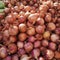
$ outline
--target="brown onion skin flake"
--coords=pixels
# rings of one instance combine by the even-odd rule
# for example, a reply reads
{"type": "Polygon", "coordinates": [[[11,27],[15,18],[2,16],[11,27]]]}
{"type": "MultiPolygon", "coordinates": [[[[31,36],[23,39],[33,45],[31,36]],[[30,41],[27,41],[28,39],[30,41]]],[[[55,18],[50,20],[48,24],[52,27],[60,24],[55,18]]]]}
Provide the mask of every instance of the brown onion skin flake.
{"type": "Polygon", "coordinates": [[[0,3],[0,60],[60,60],[60,0],[1,0],[0,3]]]}

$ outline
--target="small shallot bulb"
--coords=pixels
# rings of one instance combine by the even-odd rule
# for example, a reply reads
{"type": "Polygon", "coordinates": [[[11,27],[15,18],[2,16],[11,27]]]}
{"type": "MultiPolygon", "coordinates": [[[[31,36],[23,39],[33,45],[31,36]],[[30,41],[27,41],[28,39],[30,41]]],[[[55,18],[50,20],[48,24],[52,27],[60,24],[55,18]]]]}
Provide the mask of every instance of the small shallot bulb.
{"type": "Polygon", "coordinates": [[[18,14],[19,13],[15,12],[14,11],[13,16],[15,19],[18,18],[18,14]]]}
{"type": "Polygon", "coordinates": [[[30,27],[34,26],[33,25],[32,23],[28,22],[27,21],[27,26],[30,27]]]}
{"type": "Polygon", "coordinates": [[[44,25],[44,19],[39,17],[36,22],[36,23],[40,25],[44,25]]]}
{"type": "Polygon", "coordinates": [[[44,27],[39,25],[39,26],[36,27],[36,31],[39,35],[40,34],[44,33],[44,27]]]}
{"type": "Polygon", "coordinates": [[[38,58],[40,54],[40,50],[38,49],[33,49],[32,54],[32,55],[36,60],[38,58]]]}
{"type": "Polygon", "coordinates": [[[11,60],[11,56],[7,56],[7,57],[2,60],[11,60]]]}
{"type": "Polygon", "coordinates": [[[8,15],[6,18],[7,22],[9,23],[13,23],[15,21],[12,15],[8,15]]]}
{"type": "Polygon", "coordinates": [[[29,36],[28,39],[28,41],[33,43],[36,39],[34,36],[29,36]]]}
{"type": "Polygon", "coordinates": [[[31,13],[27,11],[25,14],[25,15],[27,18],[30,14],[31,13]]]}
{"type": "Polygon", "coordinates": [[[3,46],[3,47],[0,48],[0,56],[1,58],[5,58],[7,55],[7,48],[3,46]]]}
{"type": "Polygon", "coordinates": [[[59,40],[59,36],[56,34],[52,34],[51,37],[51,41],[53,42],[57,42],[59,40]]]}
{"type": "Polygon", "coordinates": [[[31,7],[29,6],[25,6],[24,9],[26,11],[30,11],[31,9],[31,7]]]}
{"type": "Polygon", "coordinates": [[[29,60],[31,57],[32,56],[22,55],[20,60],[29,60]]]}
{"type": "Polygon", "coordinates": [[[35,36],[37,40],[42,40],[43,36],[39,34],[36,34],[35,36]]]}
{"type": "Polygon", "coordinates": [[[60,28],[56,28],[55,32],[57,32],[55,33],[60,35],[60,28]]]}
{"type": "Polygon", "coordinates": [[[46,60],[42,57],[38,57],[40,58],[37,60],[46,60]]]}
{"type": "Polygon", "coordinates": [[[49,39],[50,35],[50,32],[49,31],[45,31],[43,35],[43,36],[45,39],[49,39]]]}
{"type": "Polygon", "coordinates": [[[42,40],[42,46],[47,47],[49,43],[48,42],[47,40],[42,40]]]}
{"type": "Polygon", "coordinates": [[[56,51],[55,52],[55,57],[56,59],[60,59],[60,52],[56,51]]]}
{"type": "Polygon", "coordinates": [[[51,15],[51,13],[47,13],[45,17],[45,21],[48,22],[50,22],[52,18],[51,15]]]}
{"type": "Polygon", "coordinates": [[[44,11],[44,13],[48,10],[48,6],[46,5],[41,5],[39,8],[40,11],[44,11]]]}
{"type": "Polygon", "coordinates": [[[39,41],[35,41],[34,44],[34,48],[37,48],[41,46],[41,42],[39,41]]]}
{"type": "Polygon", "coordinates": [[[26,32],[27,28],[26,24],[21,23],[19,26],[19,31],[22,32],[26,32]]]}
{"type": "Polygon", "coordinates": [[[22,48],[21,47],[18,51],[18,55],[21,56],[25,54],[26,53],[24,49],[22,48]]]}
{"type": "Polygon", "coordinates": [[[30,52],[33,48],[33,44],[29,42],[27,43],[25,43],[24,47],[26,52],[30,52]]]}
{"type": "Polygon", "coordinates": [[[18,17],[19,24],[20,23],[22,23],[26,21],[26,17],[22,15],[18,17]]]}
{"type": "Polygon", "coordinates": [[[35,35],[35,28],[33,27],[29,27],[27,31],[27,34],[31,36],[34,35],[35,35]]]}
{"type": "Polygon", "coordinates": [[[8,37],[9,37],[9,32],[10,31],[6,30],[3,32],[3,36],[8,37]]]}
{"type": "Polygon", "coordinates": [[[9,54],[12,54],[16,52],[17,51],[17,47],[16,44],[12,43],[8,45],[9,54]]]}
{"type": "Polygon", "coordinates": [[[18,33],[18,27],[17,26],[13,26],[9,28],[9,34],[12,35],[17,35],[18,33]]]}
{"type": "Polygon", "coordinates": [[[23,44],[24,46],[23,42],[18,41],[17,44],[18,49],[23,48],[23,44]]]}
{"type": "Polygon", "coordinates": [[[28,17],[28,21],[33,24],[35,24],[36,21],[38,17],[38,14],[36,13],[34,14],[30,14],[28,17]]]}
{"type": "Polygon", "coordinates": [[[18,39],[21,41],[25,41],[27,37],[27,34],[25,33],[21,33],[18,35],[18,39]]]}
{"type": "Polygon", "coordinates": [[[50,31],[52,31],[56,29],[56,27],[54,23],[50,22],[50,24],[49,22],[47,26],[50,31]]]}
{"type": "Polygon", "coordinates": [[[12,56],[12,60],[19,60],[19,58],[17,54],[16,54],[12,56]]]}
{"type": "Polygon", "coordinates": [[[9,40],[11,41],[9,42],[16,42],[17,40],[16,36],[10,36],[9,40]]]}
{"type": "Polygon", "coordinates": [[[49,48],[52,50],[56,50],[56,44],[52,42],[50,43],[49,44],[49,48]]]}
{"type": "Polygon", "coordinates": [[[46,53],[46,58],[48,59],[52,59],[54,56],[54,52],[51,50],[47,50],[46,53]]]}

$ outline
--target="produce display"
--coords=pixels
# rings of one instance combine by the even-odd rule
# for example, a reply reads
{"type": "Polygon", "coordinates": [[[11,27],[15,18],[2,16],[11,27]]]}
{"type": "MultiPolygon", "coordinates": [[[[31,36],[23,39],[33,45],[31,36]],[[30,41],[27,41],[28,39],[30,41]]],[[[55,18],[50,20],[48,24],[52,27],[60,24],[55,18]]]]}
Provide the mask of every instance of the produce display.
{"type": "Polygon", "coordinates": [[[60,60],[60,0],[0,0],[0,60],[60,60]]]}

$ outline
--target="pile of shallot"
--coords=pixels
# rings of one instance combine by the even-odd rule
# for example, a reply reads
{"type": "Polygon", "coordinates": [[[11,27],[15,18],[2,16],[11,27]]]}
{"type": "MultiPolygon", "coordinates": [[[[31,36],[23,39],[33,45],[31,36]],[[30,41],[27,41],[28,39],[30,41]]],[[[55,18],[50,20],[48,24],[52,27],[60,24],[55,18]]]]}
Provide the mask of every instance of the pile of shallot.
{"type": "Polygon", "coordinates": [[[60,60],[60,0],[3,0],[1,1],[0,2],[0,60],[60,60]]]}

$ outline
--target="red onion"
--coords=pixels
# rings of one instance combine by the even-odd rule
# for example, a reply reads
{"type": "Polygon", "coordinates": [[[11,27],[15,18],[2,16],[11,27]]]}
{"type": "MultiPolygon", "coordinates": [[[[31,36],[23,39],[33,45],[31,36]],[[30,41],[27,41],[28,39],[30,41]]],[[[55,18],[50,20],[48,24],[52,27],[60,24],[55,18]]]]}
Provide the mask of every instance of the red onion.
{"type": "Polygon", "coordinates": [[[36,22],[36,23],[40,25],[44,25],[44,19],[39,17],[36,22]]]}
{"type": "Polygon", "coordinates": [[[24,9],[26,11],[30,11],[31,9],[31,7],[29,6],[25,6],[24,9]]]}
{"type": "Polygon", "coordinates": [[[12,54],[16,52],[17,51],[17,47],[16,44],[12,43],[8,45],[9,54],[12,54]]]}
{"type": "Polygon", "coordinates": [[[20,23],[22,23],[26,21],[26,17],[22,15],[18,17],[19,24],[20,23]]]}
{"type": "Polygon", "coordinates": [[[49,43],[47,40],[42,40],[42,46],[47,47],[49,43]]]}
{"type": "Polygon", "coordinates": [[[18,40],[17,45],[18,49],[23,48],[24,43],[19,41],[18,40]]]}
{"type": "Polygon", "coordinates": [[[36,27],[36,31],[39,35],[40,34],[44,33],[44,27],[39,25],[39,26],[36,27]]]}
{"type": "Polygon", "coordinates": [[[57,47],[55,43],[51,42],[50,44],[49,42],[49,48],[52,50],[56,50],[56,46],[57,47]]]}
{"type": "Polygon", "coordinates": [[[9,42],[13,42],[13,43],[17,41],[17,40],[16,36],[10,36],[9,40],[11,41],[9,42]]]}
{"type": "Polygon", "coordinates": [[[36,40],[42,40],[43,36],[39,34],[36,34],[36,40]]]}
{"type": "Polygon", "coordinates": [[[33,44],[29,42],[27,43],[25,43],[24,47],[26,52],[30,52],[33,48],[33,44]]]}
{"type": "Polygon", "coordinates": [[[30,14],[28,17],[28,21],[33,24],[35,24],[35,23],[37,19],[39,14],[35,13],[36,14],[30,14]]]}
{"type": "Polygon", "coordinates": [[[38,49],[33,49],[32,54],[33,57],[37,59],[38,58],[40,54],[40,50],[38,49]]]}
{"type": "Polygon", "coordinates": [[[55,57],[56,59],[60,59],[60,53],[57,51],[55,51],[55,57]]]}
{"type": "Polygon", "coordinates": [[[13,23],[15,21],[12,15],[8,15],[6,18],[7,22],[9,23],[13,23]]]}
{"type": "Polygon", "coordinates": [[[19,26],[20,33],[21,32],[26,32],[27,28],[26,24],[21,23],[19,26]]]}
{"type": "Polygon", "coordinates": [[[46,53],[46,58],[48,59],[52,59],[54,56],[54,52],[51,50],[47,50],[46,53]]]}
{"type": "Polygon", "coordinates": [[[57,42],[59,40],[59,36],[56,34],[52,34],[51,37],[51,41],[53,42],[57,42]]]}
{"type": "Polygon", "coordinates": [[[6,30],[3,32],[3,36],[8,37],[9,37],[9,32],[10,31],[6,30]]]}
{"type": "Polygon", "coordinates": [[[45,21],[48,22],[50,22],[52,18],[51,15],[51,13],[47,13],[45,17],[45,21]]]}
{"type": "Polygon", "coordinates": [[[49,39],[50,37],[50,32],[49,31],[45,31],[43,35],[43,36],[45,39],[49,39]]]}
{"type": "Polygon", "coordinates": [[[34,35],[35,35],[35,28],[31,27],[29,27],[27,31],[27,34],[31,36],[34,35]]]}
{"type": "Polygon", "coordinates": [[[33,36],[29,36],[28,39],[29,42],[33,42],[37,39],[33,36]]]}
{"type": "Polygon", "coordinates": [[[9,34],[12,35],[17,35],[18,33],[18,27],[17,26],[13,26],[9,28],[9,34]]]}
{"type": "Polygon", "coordinates": [[[24,49],[22,48],[21,47],[18,51],[18,55],[21,56],[25,54],[26,53],[24,49]]]}
{"type": "Polygon", "coordinates": [[[50,22],[50,24],[49,22],[47,26],[48,28],[48,29],[52,31],[56,29],[56,27],[54,23],[50,22]]]}
{"type": "Polygon", "coordinates": [[[7,57],[2,60],[11,60],[11,56],[7,56],[7,57]]]}
{"type": "Polygon", "coordinates": [[[7,48],[3,46],[3,47],[0,48],[0,56],[1,58],[5,58],[7,55],[7,48]]]}
{"type": "Polygon", "coordinates": [[[19,60],[19,58],[17,54],[16,54],[12,56],[12,60],[19,60]]]}
{"type": "Polygon", "coordinates": [[[34,48],[37,48],[41,46],[41,42],[39,41],[35,41],[34,44],[34,48]]]}
{"type": "Polygon", "coordinates": [[[27,34],[25,33],[20,33],[18,36],[19,40],[21,41],[25,41],[27,37],[27,34]]]}

